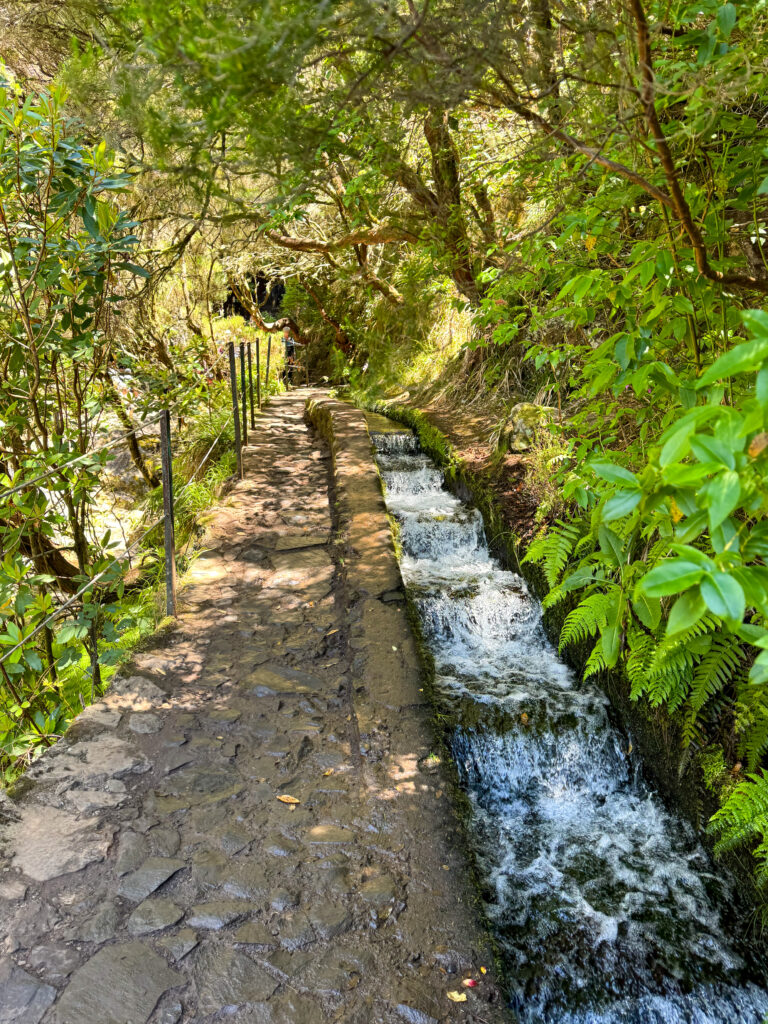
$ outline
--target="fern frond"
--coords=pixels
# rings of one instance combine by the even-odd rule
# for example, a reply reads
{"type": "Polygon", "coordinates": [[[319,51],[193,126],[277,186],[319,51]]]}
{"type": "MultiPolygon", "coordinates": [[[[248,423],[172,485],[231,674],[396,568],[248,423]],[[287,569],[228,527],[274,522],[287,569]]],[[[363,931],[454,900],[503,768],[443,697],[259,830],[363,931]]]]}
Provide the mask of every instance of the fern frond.
{"type": "Polygon", "coordinates": [[[594,592],[587,597],[574,609],[567,616],[563,624],[560,637],[559,650],[562,651],[564,647],[586,640],[590,636],[594,636],[606,625],[608,613],[613,603],[612,595],[602,592],[594,592]]]}
{"type": "Polygon", "coordinates": [[[712,697],[731,682],[735,682],[742,669],[744,658],[743,650],[739,638],[732,634],[722,636],[715,636],[709,649],[697,667],[692,680],[689,702],[692,711],[696,716],[712,697]]]}
{"type": "Polygon", "coordinates": [[[768,840],[768,778],[764,775],[750,774],[731,791],[723,806],[712,818],[708,830],[717,837],[715,848],[716,855],[725,853],[744,845],[753,843],[758,838],[762,841],[755,853],[761,863],[758,872],[758,877],[768,878],[768,848],[765,844],[768,840]]]}
{"type": "Polygon", "coordinates": [[[567,523],[559,521],[542,537],[538,538],[530,547],[523,561],[541,563],[545,578],[550,588],[556,585],[567,563],[575,545],[581,533],[581,526],[577,523],[567,523]]]}
{"type": "Polygon", "coordinates": [[[583,675],[585,679],[607,668],[602,646],[602,638],[599,638],[589,656],[584,669],[583,675]]]}

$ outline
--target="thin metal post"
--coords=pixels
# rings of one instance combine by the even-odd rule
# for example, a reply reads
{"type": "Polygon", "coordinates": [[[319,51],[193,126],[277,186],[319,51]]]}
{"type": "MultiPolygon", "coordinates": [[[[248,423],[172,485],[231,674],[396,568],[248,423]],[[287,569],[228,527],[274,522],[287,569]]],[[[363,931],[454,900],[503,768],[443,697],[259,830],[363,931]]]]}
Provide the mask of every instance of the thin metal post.
{"type": "Polygon", "coordinates": [[[254,404],[253,383],[252,360],[252,344],[249,340],[247,344],[248,364],[249,388],[250,410],[250,421],[251,429],[255,429],[255,417],[254,404]]]}
{"type": "Polygon", "coordinates": [[[242,430],[243,444],[247,446],[248,440],[247,403],[247,395],[245,369],[245,343],[241,342],[240,347],[241,389],[242,403],[242,430]]]}
{"type": "Polygon", "coordinates": [[[271,344],[271,334],[268,334],[268,344],[266,364],[265,383],[266,398],[264,400],[269,401],[269,378],[270,366],[271,344]]]}
{"type": "Polygon", "coordinates": [[[237,475],[241,480],[243,477],[242,449],[240,431],[240,419],[237,389],[236,361],[235,357],[234,342],[230,342],[228,345],[231,390],[233,410],[233,415],[235,446],[237,461],[237,475]]]}
{"type": "Polygon", "coordinates": [[[171,435],[170,410],[164,410],[160,420],[162,481],[164,526],[165,571],[166,579],[166,610],[168,616],[176,616],[176,582],[175,537],[171,435]]]}
{"type": "Polygon", "coordinates": [[[256,376],[257,384],[257,403],[260,411],[262,406],[260,373],[260,340],[257,333],[256,340],[256,362],[257,372],[256,376]]]}

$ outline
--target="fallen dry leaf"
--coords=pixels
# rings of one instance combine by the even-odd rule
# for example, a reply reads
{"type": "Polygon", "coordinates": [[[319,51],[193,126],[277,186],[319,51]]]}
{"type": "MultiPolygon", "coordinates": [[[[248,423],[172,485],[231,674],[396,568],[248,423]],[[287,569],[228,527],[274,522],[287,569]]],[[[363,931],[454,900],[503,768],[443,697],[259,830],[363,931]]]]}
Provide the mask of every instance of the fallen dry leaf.
{"type": "Polygon", "coordinates": [[[762,432],[754,437],[749,446],[748,453],[751,458],[755,458],[763,452],[768,445],[768,433],[762,432]]]}
{"type": "Polygon", "coordinates": [[[520,717],[522,724],[527,725],[529,720],[528,714],[526,712],[522,712],[520,716],[520,717]]]}
{"type": "Polygon", "coordinates": [[[300,803],[300,800],[290,795],[285,794],[283,795],[278,795],[277,800],[285,804],[296,805],[300,803]]]}
{"type": "Polygon", "coordinates": [[[462,986],[469,988],[473,988],[477,986],[477,981],[471,978],[467,978],[462,981],[462,986]]]}
{"type": "Polygon", "coordinates": [[[323,772],[323,776],[326,777],[331,775],[335,772],[333,768],[329,768],[323,772]]]}
{"type": "Polygon", "coordinates": [[[487,969],[485,967],[481,966],[480,968],[480,972],[484,975],[487,973],[487,969]]]}
{"type": "Polygon", "coordinates": [[[449,991],[447,994],[448,998],[453,1002],[458,1003],[467,1001],[467,997],[466,993],[461,992],[457,991],[449,991]]]}

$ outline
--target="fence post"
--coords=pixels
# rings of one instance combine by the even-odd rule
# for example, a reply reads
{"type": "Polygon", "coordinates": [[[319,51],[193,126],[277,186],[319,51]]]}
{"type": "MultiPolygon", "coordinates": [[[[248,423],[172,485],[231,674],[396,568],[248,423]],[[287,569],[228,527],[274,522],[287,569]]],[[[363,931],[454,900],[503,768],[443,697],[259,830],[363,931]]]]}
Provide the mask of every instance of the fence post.
{"type": "Polygon", "coordinates": [[[237,476],[243,480],[242,448],[240,433],[240,417],[237,390],[236,361],[233,341],[228,343],[231,390],[233,413],[235,448],[237,459],[237,476]]]}
{"type": "Polygon", "coordinates": [[[250,421],[251,429],[255,429],[255,415],[254,406],[253,383],[252,360],[252,344],[249,340],[247,344],[248,364],[249,388],[250,410],[250,421]]]}
{"type": "Polygon", "coordinates": [[[271,332],[268,336],[268,344],[266,364],[265,383],[266,396],[265,400],[269,401],[269,374],[270,366],[271,344],[271,332]]]}
{"type": "Polygon", "coordinates": [[[262,406],[260,372],[260,340],[257,333],[256,340],[256,355],[257,377],[257,403],[260,411],[262,406]]]}
{"type": "Polygon", "coordinates": [[[245,343],[241,342],[239,351],[240,359],[241,381],[242,417],[242,434],[243,444],[247,446],[248,440],[247,407],[247,395],[245,369],[245,343]]]}
{"type": "Polygon", "coordinates": [[[164,533],[166,589],[166,611],[168,616],[176,616],[176,583],[175,538],[171,434],[171,426],[170,411],[166,409],[162,413],[160,421],[164,533]]]}

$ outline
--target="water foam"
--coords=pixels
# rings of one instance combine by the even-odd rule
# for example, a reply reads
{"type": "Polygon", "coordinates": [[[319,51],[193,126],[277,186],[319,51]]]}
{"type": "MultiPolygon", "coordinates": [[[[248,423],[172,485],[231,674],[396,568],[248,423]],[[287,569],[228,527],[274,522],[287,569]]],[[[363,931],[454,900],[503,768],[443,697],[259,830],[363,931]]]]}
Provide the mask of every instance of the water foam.
{"type": "Polygon", "coordinates": [[[520,577],[501,568],[489,555],[480,515],[443,489],[443,475],[420,451],[414,434],[378,434],[374,437],[389,508],[399,522],[403,553],[401,568],[435,659],[437,696],[454,715],[453,752],[462,783],[470,796],[485,902],[508,968],[514,1007],[522,1024],[760,1024],[768,1012],[763,970],[747,962],[738,938],[728,938],[729,893],[691,831],[647,789],[625,738],[610,724],[604,695],[592,684],[580,684],[544,637],[539,606],[520,577]]]}

